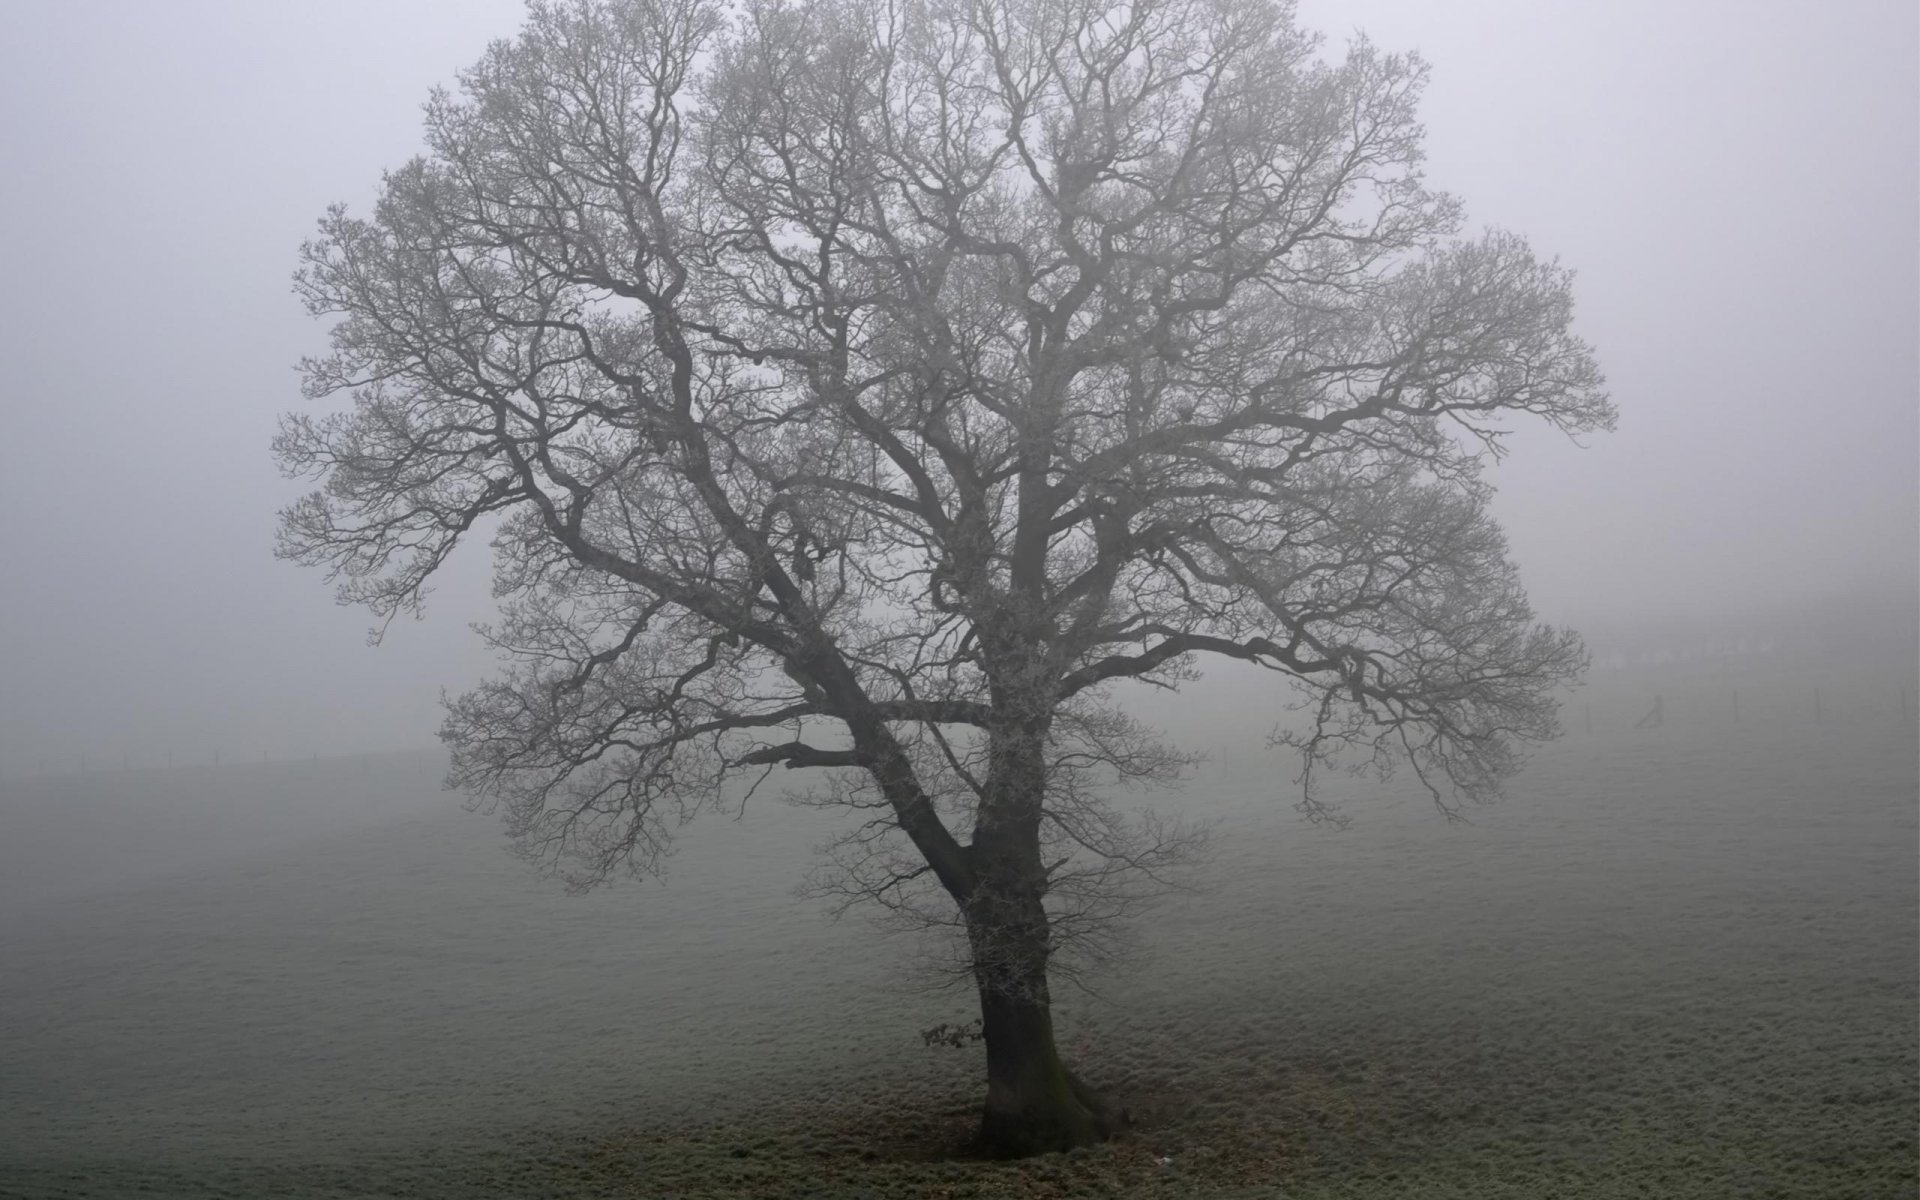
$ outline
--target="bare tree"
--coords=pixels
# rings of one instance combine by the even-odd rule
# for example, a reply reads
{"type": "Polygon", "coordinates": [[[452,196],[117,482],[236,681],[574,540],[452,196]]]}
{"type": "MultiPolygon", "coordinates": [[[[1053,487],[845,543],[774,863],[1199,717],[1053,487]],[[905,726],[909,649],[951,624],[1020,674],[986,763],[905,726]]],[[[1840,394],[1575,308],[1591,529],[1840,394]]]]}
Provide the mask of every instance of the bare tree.
{"type": "Polygon", "coordinates": [[[678,821],[718,799],[731,773],[827,768],[818,798],[868,808],[873,819],[838,848],[840,890],[919,912],[933,896],[964,929],[988,1049],[984,1142],[1006,1155],[1067,1147],[1104,1136],[1109,1109],[1060,1063],[1051,1027],[1048,964],[1071,938],[1111,927],[1188,844],[1179,827],[1123,818],[1103,800],[1119,781],[1174,779],[1187,761],[1112,706],[1124,684],[1178,685],[1208,655],[1287,674],[1311,701],[1305,760],[1410,764],[1444,809],[1494,791],[1524,745],[1558,732],[1551,694],[1583,665],[1577,637],[1536,624],[1490,517],[1482,471],[1514,413],[1578,433],[1613,422],[1589,348],[1570,333],[1569,277],[1507,233],[1460,240],[1457,204],[1421,182],[1420,62],[1359,44],[1330,57],[1271,0],[680,0],[534,2],[525,27],[427,105],[427,154],[390,174],[370,219],[332,209],[304,251],[296,286],[314,315],[333,318],[331,354],[304,363],[309,397],[351,393],[351,412],[287,418],[275,449],[284,466],[325,486],[283,513],[283,556],[326,567],[382,620],[419,608],[429,578],[470,531],[493,529],[504,674],[450,705],[451,783],[493,797],[522,848],[580,886],[653,865],[678,821]]]}

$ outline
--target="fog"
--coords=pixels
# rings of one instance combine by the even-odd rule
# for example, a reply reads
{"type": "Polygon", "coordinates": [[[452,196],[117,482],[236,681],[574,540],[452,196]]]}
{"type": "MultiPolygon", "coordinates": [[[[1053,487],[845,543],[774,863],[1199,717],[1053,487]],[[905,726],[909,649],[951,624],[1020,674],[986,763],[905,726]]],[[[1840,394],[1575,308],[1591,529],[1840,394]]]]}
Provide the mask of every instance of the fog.
{"type": "Polygon", "coordinates": [[[1595,668],[1502,804],[1444,818],[1419,780],[1331,773],[1332,822],[1298,809],[1297,758],[1263,755],[1283,698],[1273,673],[1217,667],[1181,695],[1139,686],[1131,709],[1198,756],[1174,811],[1215,834],[1133,926],[1090,990],[1055,989],[1061,1058],[1140,1109],[1137,1129],[1032,1175],[944,1157],[980,1114],[981,1050],[915,1057],[927,1026],[975,1011],[938,939],[887,938],[793,893],[850,818],[831,806],[786,805],[737,778],[678,842],[668,881],[573,895],[506,854],[501,829],[442,791],[441,704],[494,669],[474,625],[494,616],[484,537],[441,572],[422,621],[401,618],[375,646],[367,610],[339,606],[321,573],[273,557],[278,512],[314,485],[281,477],[268,448],[283,413],[303,410],[298,363],[328,343],[290,287],[298,250],[330,203],[366,213],[388,171],[420,151],[422,101],[524,20],[521,0],[33,0],[8,6],[0,53],[0,1092],[0,1194],[341,1195],[949,1194],[1229,1195],[1285,1176],[1288,1196],[1682,1194],[1891,1194],[1912,1184],[1920,898],[1913,860],[1920,677],[1920,10],[1910,2],[1297,0],[1301,26],[1426,57],[1427,181],[1464,201],[1468,230],[1511,229],[1576,273],[1577,333],[1595,346],[1620,427],[1576,442],[1545,427],[1513,426],[1494,504],[1539,617],[1586,634],[1595,668]]]}
{"type": "MultiPolygon", "coordinates": [[[[0,56],[0,213],[9,253],[0,291],[5,431],[0,450],[0,769],[16,774],[88,765],[282,757],[431,745],[441,687],[462,690],[489,666],[467,624],[489,614],[483,544],[453,565],[422,624],[405,623],[370,649],[364,613],[336,608],[319,575],[272,559],[274,512],[302,489],[278,477],[266,450],[278,412],[300,406],[294,364],[325,341],[288,292],[294,252],[328,202],[367,205],[381,173],[417,150],[419,103],[521,18],[512,0],[264,5],[236,3],[15,5],[0,56]]],[[[1759,613],[1866,595],[1896,609],[1916,591],[1917,184],[1916,17],[1911,4],[1537,4],[1307,0],[1300,20],[1337,40],[1358,29],[1388,49],[1419,49],[1436,67],[1426,106],[1432,180],[1465,199],[1471,223],[1513,228],[1578,271],[1579,330],[1596,345],[1622,414],[1619,431],[1580,448],[1548,430],[1521,428],[1497,477],[1514,552],[1542,616],[1599,630],[1759,613]]]]}

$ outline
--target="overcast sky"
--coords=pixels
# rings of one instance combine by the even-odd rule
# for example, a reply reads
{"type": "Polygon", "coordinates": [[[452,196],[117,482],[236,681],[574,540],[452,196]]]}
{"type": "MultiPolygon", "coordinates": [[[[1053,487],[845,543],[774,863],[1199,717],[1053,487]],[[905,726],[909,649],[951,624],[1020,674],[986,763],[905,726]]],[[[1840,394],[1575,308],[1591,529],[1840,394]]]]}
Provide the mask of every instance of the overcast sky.
{"type": "MultiPolygon", "coordinates": [[[[272,559],[274,512],[300,490],[277,475],[267,450],[278,412],[298,406],[296,359],[325,345],[288,290],[295,249],[329,201],[365,207],[380,177],[417,149],[419,102],[521,20],[518,0],[12,0],[0,49],[0,692],[0,773],[92,761],[278,757],[431,744],[441,690],[468,687],[488,665],[467,624],[489,613],[483,545],[454,566],[423,623],[397,626],[380,649],[365,646],[366,613],[336,608],[320,575],[272,559]]],[[[1620,431],[1580,449],[1547,432],[1521,435],[1498,475],[1512,545],[1543,617],[1582,624],[1744,611],[1856,591],[1911,596],[1916,586],[1920,357],[1920,19],[1911,0],[1843,0],[1817,5],[1716,0],[1302,0],[1301,22],[1341,40],[1361,29],[1386,49],[1419,49],[1435,68],[1426,110],[1432,181],[1464,197],[1473,224],[1510,227],[1578,271],[1579,327],[1597,345],[1622,414],[1620,431]]]]}

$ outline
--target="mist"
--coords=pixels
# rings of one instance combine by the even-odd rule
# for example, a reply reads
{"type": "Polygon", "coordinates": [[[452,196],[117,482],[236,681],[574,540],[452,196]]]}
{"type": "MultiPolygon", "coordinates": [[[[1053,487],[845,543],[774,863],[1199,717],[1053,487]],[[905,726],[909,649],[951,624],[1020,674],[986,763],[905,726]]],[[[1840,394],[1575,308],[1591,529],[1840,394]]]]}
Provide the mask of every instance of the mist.
{"type": "MultiPolygon", "coordinates": [[[[1636,850],[1628,824],[1580,799],[1603,776],[1631,812],[1674,820],[1672,845],[1715,847],[1757,776],[1835,792],[1836,827],[1810,833],[1792,796],[1753,801],[1774,823],[1726,850],[1712,903],[1770,905],[1747,867],[1789,861],[1795,836],[1815,845],[1810,862],[1781,869],[1831,935],[1844,912],[1885,934],[1849,961],[1885,985],[1852,1053],[1884,1055],[1891,1018],[1911,1018],[1912,697],[1920,683],[1920,9],[1906,2],[1541,4],[1536,0],[1298,0],[1299,25],[1426,59],[1426,182],[1463,202],[1467,234],[1509,229],[1576,274],[1574,331],[1594,347],[1619,428],[1575,437],[1521,422],[1503,439],[1493,506],[1539,620],[1582,632],[1594,666],[1560,713],[1567,735],[1485,825],[1486,843],[1450,843],[1369,912],[1389,942],[1462,996],[1476,986],[1464,959],[1422,941],[1411,913],[1431,898],[1464,928],[1484,906],[1516,917],[1543,956],[1626,935],[1601,912],[1619,879],[1685,907],[1684,867],[1636,850]],[[1573,875],[1567,908],[1526,915],[1554,885],[1553,854],[1584,837],[1613,874],[1573,875]],[[1482,891],[1454,883],[1497,861],[1513,869],[1482,891]]],[[[397,881],[453,879],[421,918],[480,988],[487,929],[462,921],[497,898],[534,956],[562,975],[593,953],[580,921],[627,919],[604,893],[566,909],[559,886],[504,855],[499,827],[441,791],[443,707],[498,667],[475,625],[496,619],[487,536],[474,536],[436,577],[420,621],[338,604],[322,572],[275,559],[278,513],[317,485],[281,476],[269,448],[283,414],[340,408],[301,398],[299,364],[328,345],[290,286],[298,252],[331,204],[368,213],[384,176],[422,152],[422,103],[526,19],[520,0],[184,0],[160,5],[77,0],[13,5],[0,51],[0,364],[0,897],[30,977],[120,969],[91,935],[121,919],[109,901],[172,885],[188,925],[270,893],[287,928],[344,903],[333,881],[374,844],[392,856],[366,886],[398,911],[418,899],[397,881]]],[[[701,1006],[651,974],[693,954],[695,986],[734,987],[695,934],[748,937],[782,922],[803,990],[837,1004],[888,973],[865,960],[848,976],[809,959],[855,943],[787,911],[826,826],[783,809],[770,832],[698,835],[676,881],[739,850],[766,878],[664,901],[695,933],[644,941],[653,966],[607,968],[659,1006],[679,1038],[699,1037],[701,1006]]],[[[1293,841],[1307,825],[1282,798],[1283,831],[1252,804],[1293,786],[1295,762],[1263,759],[1291,696],[1267,674],[1213,667],[1181,695],[1139,688],[1128,710],[1197,752],[1208,820],[1251,820],[1287,844],[1283,864],[1330,897],[1346,878],[1333,843],[1293,841]]],[[[1334,786],[1376,825],[1356,843],[1364,877],[1385,880],[1428,852],[1407,831],[1426,796],[1405,780],[1334,786]]],[[[50,1090],[90,1033],[20,1036],[13,1065],[50,1090]]],[[[1224,927],[1179,907],[1142,940],[1172,957],[1224,927]]],[[[1344,918],[1309,905],[1303,957],[1337,973],[1344,918]]],[[[1245,864],[1219,888],[1279,912],[1292,895],[1245,864]]],[[[591,1123],[631,1097],[585,1091],[552,1111],[591,1123]]],[[[249,1126],[219,1136],[297,1156],[310,1150],[249,1126]]],[[[470,1057],[522,1025],[448,1033],[470,1057]]],[[[245,1109],[253,1082],[198,1097],[213,1112],[245,1109]]],[[[891,993],[877,1003],[904,1030],[927,1009],[891,993]]],[[[693,1089],[702,1064],[689,1053],[653,1066],[693,1089]]],[[[1906,1114],[1910,1079],[1887,1066],[1877,1084],[1906,1114]]],[[[543,1001],[531,984],[498,1002],[527,1020],[543,1001]]],[[[1681,962],[1692,944],[1664,926],[1654,957],[1681,962]]],[[[15,998],[35,1022],[58,1006],[21,990],[15,998]]],[[[1387,950],[1353,977],[1392,981],[1387,950]]],[[[733,1035],[770,1018],[741,1000],[733,1035]]],[[[582,999],[568,1020],[617,1022],[582,999]]],[[[777,1075],[814,1069],[771,1050],[777,1075]]],[[[526,1078],[542,1070],[530,1049],[510,1064],[526,1078]]],[[[0,1190],[5,1190],[9,1134],[0,1127],[0,1190]]],[[[264,915],[242,937],[280,937],[264,915]]],[[[1143,983],[1158,1014],[1178,1000],[1143,983]]],[[[737,1041],[728,1070],[755,1068],[737,1041]]],[[[45,1131],[17,1126],[14,1150],[45,1131]]]]}
{"type": "MultiPolygon", "coordinates": [[[[365,612],[337,608],[320,578],[271,557],[275,513],[305,489],[279,477],[266,451],[279,413],[304,408],[293,366],[325,342],[288,290],[295,250],[330,202],[365,207],[379,176],[419,150],[419,103],[519,21],[519,4],[495,3],[368,5],[26,5],[5,48],[0,216],[13,233],[1,300],[8,434],[0,446],[0,613],[0,763],[9,774],[112,763],[287,757],[431,746],[443,690],[464,691],[492,665],[468,624],[491,616],[486,546],[470,545],[437,585],[426,622],[402,621],[371,649],[365,612]]],[[[1905,4],[1840,4],[1812,14],[1780,4],[1545,6],[1517,2],[1438,7],[1414,3],[1303,4],[1300,21],[1337,41],[1358,29],[1389,50],[1416,49],[1436,66],[1424,109],[1432,183],[1464,198],[1471,226],[1511,227],[1576,271],[1577,329],[1595,345],[1622,413],[1619,429],[1578,446],[1547,429],[1518,427],[1498,472],[1498,512],[1542,619],[1605,630],[1794,610],[1817,626],[1827,605],[1854,596],[1909,607],[1920,583],[1916,406],[1917,242],[1915,16],[1905,4]]]]}

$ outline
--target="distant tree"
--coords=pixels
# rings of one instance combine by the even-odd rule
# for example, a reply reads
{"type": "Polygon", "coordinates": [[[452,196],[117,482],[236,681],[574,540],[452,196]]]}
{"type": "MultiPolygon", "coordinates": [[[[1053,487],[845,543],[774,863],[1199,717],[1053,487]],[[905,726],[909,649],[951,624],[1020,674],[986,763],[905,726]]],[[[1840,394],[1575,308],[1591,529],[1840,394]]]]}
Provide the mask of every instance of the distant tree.
{"type": "Polygon", "coordinates": [[[370,219],[332,208],[303,252],[296,286],[313,315],[333,319],[330,354],[304,363],[307,396],[352,395],[351,412],[286,418],[275,449],[284,468],[325,485],[283,513],[281,555],[325,568],[384,621],[419,609],[428,581],[470,531],[492,530],[502,617],[486,634],[509,666],[449,708],[450,783],[492,798],[522,849],[580,887],[655,865],[677,823],[718,800],[729,776],[779,767],[825,769],[814,798],[864,808],[872,818],[838,847],[836,889],[961,926],[987,1044],[984,1144],[1010,1155],[1074,1146],[1107,1133],[1109,1107],[1061,1064],[1049,1016],[1049,962],[1099,937],[1193,845],[1180,825],[1124,815],[1109,802],[1117,784],[1175,780],[1192,761],[1115,706],[1124,684],[1178,685],[1209,655],[1282,673],[1301,688],[1312,729],[1296,736],[1308,809],[1319,764],[1410,765],[1444,809],[1494,791],[1524,745],[1557,733],[1553,693],[1583,665],[1577,637],[1535,623],[1488,510],[1481,470],[1516,413],[1577,433],[1613,422],[1589,348],[1570,333],[1569,276],[1503,232],[1460,241],[1457,203],[1423,186],[1416,105],[1426,68],[1358,42],[1334,62],[1271,0],[584,0],[532,4],[526,27],[426,105],[427,154],[390,174],[370,219]]]}

